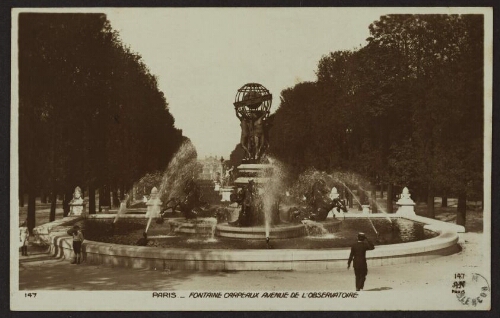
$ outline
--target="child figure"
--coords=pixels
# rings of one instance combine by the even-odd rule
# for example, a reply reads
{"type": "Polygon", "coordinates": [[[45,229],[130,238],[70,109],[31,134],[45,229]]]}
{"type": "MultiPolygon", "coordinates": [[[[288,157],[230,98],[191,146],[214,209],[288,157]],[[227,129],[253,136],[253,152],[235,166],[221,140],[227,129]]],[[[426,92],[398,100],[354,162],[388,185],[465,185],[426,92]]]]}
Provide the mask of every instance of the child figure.
{"type": "Polygon", "coordinates": [[[80,264],[81,260],[81,249],[82,243],[84,240],[83,234],[80,229],[79,225],[75,225],[71,231],[71,234],[73,238],[73,248],[75,256],[74,260],[70,263],[73,264],[80,264]]]}
{"type": "Polygon", "coordinates": [[[27,227],[22,226],[21,228],[20,226],[20,243],[22,256],[28,256],[27,250],[29,237],[29,232],[27,227]]]}

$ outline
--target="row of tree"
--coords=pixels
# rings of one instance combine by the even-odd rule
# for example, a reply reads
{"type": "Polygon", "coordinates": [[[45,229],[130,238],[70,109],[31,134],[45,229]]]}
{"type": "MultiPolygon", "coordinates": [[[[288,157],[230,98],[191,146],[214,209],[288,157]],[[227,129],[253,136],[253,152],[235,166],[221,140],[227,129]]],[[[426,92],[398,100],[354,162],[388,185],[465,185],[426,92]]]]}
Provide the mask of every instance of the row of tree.
{"type": "MultiPolygon", "coordinates": [[[[391,199],[393,185],[407,186],[420,198],[428,198],[428,216],[434,217],[434,196],[458,196],[457,224],[465,224],[466,199],[481,200],[483,181],[483,119],[484,107],[483,84],[483,15],[386,15],[369,26],[371,36],[367,40],[368,44],[358,50],[333,52],[320,59],[316,73],[318,81],[301,83],[282,92],[280,106],[277,111],[270,139],[271,151],[276,157],[291,166],[296,175],[311,167],[325,171],[351,171],[365,177],[373,187],[385,185],[391,199]]],[[[388,200],[388,210],[392,211],[392,201],[388,200]]]]}
{"type": "Polygon", "coordinates": [[[43,200],[50,193],[51,209],[50,220],[54,220],[57,194],[64,195],[64,215],[69,211],[68,203],[76,186],[87,189],[89,196],[89,213],[96,213],[95,192],[99,190],[99,204],[103,206],[112,204],[109,199],[111,190],[117,202],[117,193],[125,194],[133,183],[148,172],[163,170],[183,140],[182,132],[174,127],[174,119],[170,112],[164,95],[158,88],[157,80],[142,61],[140,56],[121,43],[117,32],[112,29],[104,14],[67,14],[20,13],[19,20],[19,180],[21,201],[28,193],[28,229],[35,227],[35,197],[41,195],[43,200]]]}

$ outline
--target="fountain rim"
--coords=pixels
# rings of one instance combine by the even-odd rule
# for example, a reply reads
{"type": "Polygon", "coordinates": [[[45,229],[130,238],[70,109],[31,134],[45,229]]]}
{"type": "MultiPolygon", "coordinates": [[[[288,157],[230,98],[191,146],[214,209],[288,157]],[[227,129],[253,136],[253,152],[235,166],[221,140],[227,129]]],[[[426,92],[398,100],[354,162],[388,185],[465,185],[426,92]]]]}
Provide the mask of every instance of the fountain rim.
{"type": "MultiPolygon", "coordinates": [[[[88,262],[94,264],[107,264],[115,266],[138,268],[154,268],[190,270],[322,270],[334,268],[345,267],[349,254],[350,248],[308,249],[263,249],[241,250],[199,249],[147,247],[125,245],[85,240],[84,245],[84,254],[88,262]]],[[[367,258],[369,266],[381,266],[413,262],[451,254],[458,251],[459,232],[463,232],[463,227],[440,221],[417,216],[393,216],[428,224],[423,227],[438,233],[438,236],[420,241],[376,246],[375,250],[369,252],[367,258]]],[[[36,228],[35,235],[36,240],[44,242],[50,246],[51,253],[56,256],[63,256],[70,258],[72,254],[72,239],[65,231],[72,224],[79,221],[81,217],[71,217],[66,220],[59,220],[58,226],[36,228]]]]}

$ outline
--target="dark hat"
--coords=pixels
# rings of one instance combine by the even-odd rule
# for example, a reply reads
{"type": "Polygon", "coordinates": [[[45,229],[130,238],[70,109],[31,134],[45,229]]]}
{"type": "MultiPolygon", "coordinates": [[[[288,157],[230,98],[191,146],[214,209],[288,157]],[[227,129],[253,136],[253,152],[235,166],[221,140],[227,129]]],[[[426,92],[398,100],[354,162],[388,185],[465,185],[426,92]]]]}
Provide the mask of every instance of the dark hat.
{"type": "Polygon", "coordinates": [[[359,232],[358,235],[358,240],[362,240],[366,238],[365,234],[363,232],[359,232]]]}

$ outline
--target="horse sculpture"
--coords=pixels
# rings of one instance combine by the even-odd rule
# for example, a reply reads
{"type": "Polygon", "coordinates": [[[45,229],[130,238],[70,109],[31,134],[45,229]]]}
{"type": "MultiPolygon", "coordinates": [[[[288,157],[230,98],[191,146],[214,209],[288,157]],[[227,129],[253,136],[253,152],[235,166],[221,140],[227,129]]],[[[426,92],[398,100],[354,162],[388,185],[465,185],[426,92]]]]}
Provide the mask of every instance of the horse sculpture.
{"type": "Polygon", "coordinates": [[[164,205],[165,207],[160,214],[160,218],[156,222],[160,224],[164,222],[164,218],[166,217],[169,210],[173,213],[180,212],[187,219],[194,219],[198,217],[215,217],[219,223],[228,219],[228,213],[227,209],[219,207],[211,207],[208,202],[203,201],[199,186],[191,179],[186,182],[183,189],[185,195],[182,199],[178,198],[172,198],[164,205]]]}
{"type": "Polygon", "coordinates": [[[316,221],[325,221],[329,213],[334,207],[339,211],[341,210],[347,213],[347,209],[343,200],[336,198],[332,200],[328,195],[329,191],[323,180],[317,180],[313,185],[310,192],[306,197],[307,201],[307,206],[297,207],[293,207],[289,209],[289,220],[297,223],[305,219],[316,221]]]}
{"type": "Polygon", "coordinates": [[[261,207],[256,192],[256,188],[253,180],[250,180],[247,185],[247,186],[235,193],[231,194],[230,198],[231,202],[237,202],[241,207],[238,219],[234,222],[230,222],[231,225],[244,226],[250,226],[258,222],[257,218],[259,214],[261,207]]]}

